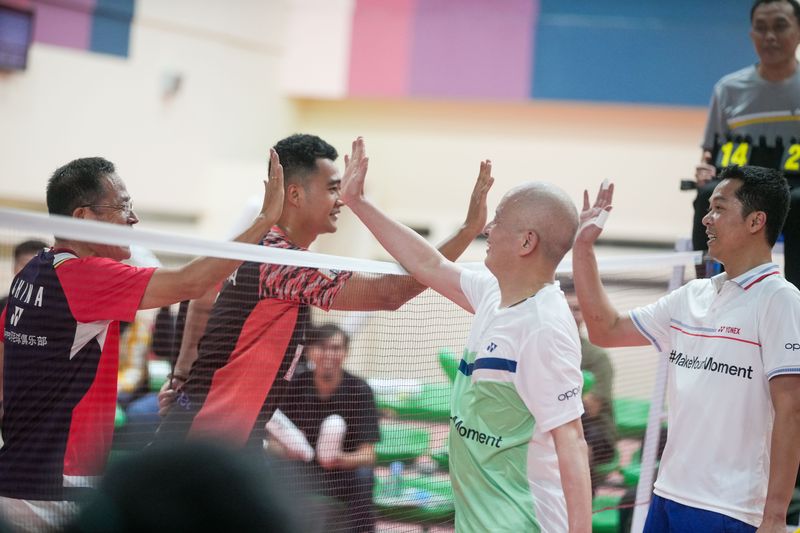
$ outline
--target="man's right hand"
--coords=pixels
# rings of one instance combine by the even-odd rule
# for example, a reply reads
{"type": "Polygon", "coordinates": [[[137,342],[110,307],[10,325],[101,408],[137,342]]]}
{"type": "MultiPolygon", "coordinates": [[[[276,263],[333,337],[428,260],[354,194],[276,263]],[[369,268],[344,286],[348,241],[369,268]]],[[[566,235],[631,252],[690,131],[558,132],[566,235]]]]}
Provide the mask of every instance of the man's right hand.
{"type": "Polygon", "coordinates": [[[177,391],[174,387],[173,379],[167,379],[162,386],[157,396],[158,400],[158,414],[162,417],[166,416],[172,406],[175,402],[177,395],[177,391]]]}
{"type": "Polygon", "coordinates": [[[364,184],[368,167],[368,159],[365,152],[365,145],[362,137],[358,137],[352,144],[352,152],[350,156],[345,155],[345,168],[342,179],[340,189],[340,201],[351,208],[353,203],[360,201],[364,199],[364,184]]]}
{"type": "Polygon", "coordinates": [[[604,224],[612,207],[612,203],[614,188],[614,184],[605,180],[601,185],[596,198],[594,205],[590,205],[588,189],[584,191],[584,196],[583,207],[579,219],[579,227],[575,241],[576,244],[593,245],[601,233],[604,224]]]}
{"type": "Polygon", "coordinates": [[[712,154],[708,151],[704,151],[702,157],[701,163],[696,166],[695,171],[695,178],[699,189],[716,176],[716,168],[712,163],[712,154]]]}
{"type": "Polygon", "coordinates": [[[270,148],[270,160],[268,180],[264,182],[265,188],[265,193],[260,214],[267,220],[272,220],[277,221],[280,217],[282,212],[284,199],[284,179],[283,168],[281,164],[277,153],[274,148],[270,148]]]}

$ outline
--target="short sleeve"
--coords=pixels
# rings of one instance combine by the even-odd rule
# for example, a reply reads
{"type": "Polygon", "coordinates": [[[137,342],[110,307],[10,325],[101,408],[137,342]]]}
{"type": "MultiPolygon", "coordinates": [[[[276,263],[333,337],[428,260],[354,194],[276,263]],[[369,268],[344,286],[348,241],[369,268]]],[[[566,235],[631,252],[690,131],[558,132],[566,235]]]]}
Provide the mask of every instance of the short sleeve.
{"type": "Polygon", "coordinates": [[[487,272],[476,271],[464,268],[461,271],[460,283],[462,291],[473,309],[477,310],[482,300],[487,293],[487,290],[492,282],[496,283],[492,275],[487,272]]]}
{"type": "Polygon", "coordinates": [[[355,437],[356,444],[359,445],[366,443],[377,443],[380,439],[379,418],[374,396],[370,387],[365,383],[359,383],[358,393],[358,399],[356,403],[359,407],[358,412],[358,431],[355,437]]]}
{"type": "Polygon", "coordinates": [[[76,320],[83,322],[92,322],[104,320],[118,320],[132,322],[147,286],[156,269],[130,266],[108,258],[91,257],[65,261],[56,268],[56,272],[72,312],[76,320]]]}
{"type": "Polygon", "coordinates": [[[336,296],[352,275],[352,272],[308,267],[300,267],[288,265],[268,264],[261,264],[260,268],[259,281],[259,298],[272,298],[315,306],[327,311],[332,305],[336,296]]]}
{"type": "Polygon", "coordinates": [[[702,149],[711,151],[714,146],[715,135],[724,136],[728,133],[727,123],[722,111],[722,88],[720,82],[714,87],[709,108],[709,113],[705,130],[702,149]]]}
{"type": "Polygon", "coordinates": [[[518,370],[514,377],[517,390],[528,409],[536,419],[536,428],[546,432],[581,417],[584,411],[582,400],[583,375],[580,369],[581,353],[577,335],[559,327],[554,327],[541,330],[525,343],[521,354],[518,370]]]}
{"type": "Polygon", "coordinates": [[[765,375],[770,379],[776,376],[789,374],[800,375],[800,292],[791,287],[787,286],[775,292],[758,310],[759,332],[765,375]]]}
{"type": "Polygon", "coordinates": [[[660,353],[665,353],[671,348],[670,331],[671,319],[674,313],[673,306],[677,300],[686,289],[687,285],[685,285],[662,297],[653,303],[630,311],[629,315],[633,323],[638,330],[656,349],[660,353]]]}

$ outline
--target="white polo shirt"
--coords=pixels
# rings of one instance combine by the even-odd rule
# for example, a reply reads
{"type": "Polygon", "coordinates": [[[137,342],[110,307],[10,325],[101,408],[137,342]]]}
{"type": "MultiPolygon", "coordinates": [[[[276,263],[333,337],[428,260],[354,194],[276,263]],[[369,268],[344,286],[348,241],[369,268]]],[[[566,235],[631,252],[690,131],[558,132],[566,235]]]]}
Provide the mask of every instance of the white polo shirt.
{"type": "Polygon", "coordinates": [[[768,382],[773,376],[800,373],[800,291],[784,279],[776,264],[767,262],[729,281],[726,272],[710,279],[695,280],[648,306],[632,310],[629,314],[637,328],[662,353],[669,357],[668,403],[669,407],[669,435],[655,487],[655,494],[683,504],[720,513],[756,526],[761,523],[768,484],[770,443],[774,416],[768,382]]]}

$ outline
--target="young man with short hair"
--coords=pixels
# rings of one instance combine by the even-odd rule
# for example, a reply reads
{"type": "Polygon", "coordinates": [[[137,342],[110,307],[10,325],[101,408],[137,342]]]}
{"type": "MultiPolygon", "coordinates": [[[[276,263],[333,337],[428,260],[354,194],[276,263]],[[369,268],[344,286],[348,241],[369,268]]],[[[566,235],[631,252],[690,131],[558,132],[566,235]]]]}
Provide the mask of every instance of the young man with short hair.
{"type": "MultiPolygon", "coordinates": [[[[229,279],[220,290],[209,316],[203,316],[200,302],[193,302],[190,308],[182,344],[170,390],[162,390],[159,400],[164,418],[155,440],[191,438],[221,439],[234,446],[261,445],[265,425],[280,402],[292,378],[310,319],[310,308],[367,311],[396,309],[426,288],[408,276],[370,274],[288,265],[245,262],[229,279]],[[203,328],[205,333],[197,344],[203,328]]],[[[335,232],[342,203],[339,198],[341,177],[335,164],[338,154],[332,146],[317,136],[298,133],[280,141],[274,146],[284,166],[285,182],[285,201],[281,218],[261,244],[272,248],[304,250],[321,234],[335,232]]],[[[488,174],[481,172],[474,188],[466,220],[456,233],[439,247],[443,254],[457,258],[479,233],[486,217],[485,198],[491,183],[488,174]]],[[[345,178],[358,169],[345,157],[345,178]]],[[[215,295],[207,294],[206,302],[215,295]]]]}

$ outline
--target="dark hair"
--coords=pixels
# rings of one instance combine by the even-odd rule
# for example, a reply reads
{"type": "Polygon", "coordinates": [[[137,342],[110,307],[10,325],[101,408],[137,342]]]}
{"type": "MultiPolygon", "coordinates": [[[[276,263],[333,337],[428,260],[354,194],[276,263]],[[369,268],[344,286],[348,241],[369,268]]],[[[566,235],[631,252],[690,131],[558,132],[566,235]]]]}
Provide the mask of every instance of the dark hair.
{"type": "Polygon", "coordinates": [[[327,323],[320,326],[310,328],[307,332],[306,337],[308,346],[318,345],[337,335],[342,335],[344,340],[345,348],[349,348],[350,339],[349,335],[341,328],[337,325],[332,323],[327,323]]]}
{"type": "Polygon", "coordinates": [[[21,242],[14,247],[14,261],[18,260],[21,256],[29,254],[37,254],[43,249],[48,247],[49,245],[44,242],[39,240],[32,239],[21,242]]]}
{"type": "Polygon", "coordinates": [[[753,20],[755,11],[760,5],[784,1],[789,3],[792,8],[798,24],[800,24],[800,3],[796,0],[755,0],[751,8],[750,15],[750,21],[752,24],[753,20]]]}
{"type": "Polygon", "coordinates": [[[277,471],[261,457],[245,452],[237,452],[212,442],[191,442],[162,444],[131,455],[111,465],[97,490],[88,498],[77,517],[67,528],[66,532],[93,532],[104,531],[131,532],[168,530],[181,531],[200,531],[275,532],[316,531],[305,495],[288,479],[277,477],[277,471]]]}
{"type": "Polygon", "coordinates": [[[115,172],[115,167],[112,163],[101,157],[93,157],[76,159],[59,168],[54,172],[47,185],[47,204],[49,213],[70,216],[76,208],[96,202],[105,192],[103,180],[104,177],[115,172]]]}
{"type": "Polygon", "coordinates": [[[292,183],[304,184],[305,178],[310,174],[317,170],[317,159],[329,159],[334,162],[338,157],[338,153],[335,148],[317,136],[306,134],[294,134],[278,142],[274,147],[277,152],[284,171],[285,185],[292,183]]]}
{"type": "Polygon", "coordinates": [[[746,216],[755,211],[763,211],[766,215],[766,236],[770,246],[774,246],[786,220],[790,204],[790,189],[784,174],[778,170],[755,166],[739,166],[733,165],[723,169],[719,176],[720,180],[729,179],[741,180],[742,184],[737,190],[735,194],[737,198],[742,204],[742,217],[746,216]]]}

